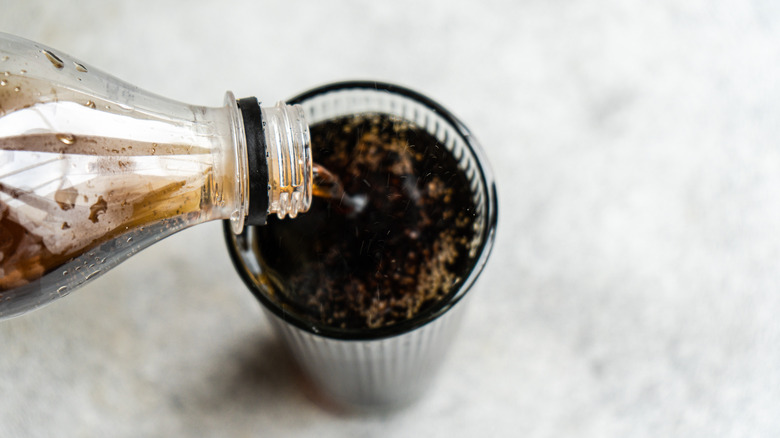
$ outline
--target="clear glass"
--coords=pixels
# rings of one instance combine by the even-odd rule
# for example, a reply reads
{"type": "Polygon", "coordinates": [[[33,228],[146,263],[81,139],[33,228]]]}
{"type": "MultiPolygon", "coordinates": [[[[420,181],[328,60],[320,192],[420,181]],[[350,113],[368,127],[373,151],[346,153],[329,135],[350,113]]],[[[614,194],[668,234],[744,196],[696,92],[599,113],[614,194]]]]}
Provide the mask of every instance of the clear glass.
{"type": "MultiPolygon", "coordinates": [[[[148,93],[57,51],[23,39],[0,33],[0,318],[17,315],[68,294],[77,287],[96,278],[140,250],[184,228],[211,220],[230,219],[232,232],[241,232],[249,203],[245,131],[235,97],[228,91],[223,108],[188,105],[148,93]]],[[[268,146],[269,156],[278,155],[278,147],[289,151],[273,164],[299,174],[291,183],[272,180],[269,186],[288,191],[296,202],[283,203],[275,212],[281,217],[305,211],[310,201],[311,169],[308,145],[308,127],[300,109],[280,104],[272,111],[295,116],[267,122],[267,130],[286,134],[268,146]]]]}
{"type": "MultiPolygon", "coordinates": [[[[491,170],[478,143],[465,127],[444,108],[424,96],[397,86],[372,82],[351,82],[330,85],[313,90],[291,100],[302,105],[310,124],[356,114],[387,114],[406,120],[434,135],[438,140],[456,159],[470,182],[472,200],[476,208],[470,270],[455,289],[435,306],[401,323],[375,329],[340,329],[321,324],[296,314],[294,309],[283,307],[273,298],[274,291],[268,276],[263,270],[264,262],[258,259],[258,228],[248,227],[238,236],[225,229],[228,246],[239,274],[262,304],[280,338],[324,395],[339,404],[348,408],[378,410],[397,408],[420,396],[432,381],[457,330],[463,309],[463,300],[484,267],[493,244],[497,219],[497,197],[491,170]]],[[[319,145],[313,144],[315,162],[319,145]]]]}

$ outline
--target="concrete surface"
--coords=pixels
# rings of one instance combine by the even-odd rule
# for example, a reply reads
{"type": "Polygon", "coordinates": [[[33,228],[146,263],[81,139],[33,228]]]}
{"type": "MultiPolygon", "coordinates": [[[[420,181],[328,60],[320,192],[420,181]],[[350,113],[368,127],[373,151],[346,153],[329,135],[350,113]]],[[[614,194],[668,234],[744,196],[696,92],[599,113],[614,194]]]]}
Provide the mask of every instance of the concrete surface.
{"type": "Polygon", "coordinates": [[[98,281],[48,307],[0,324],[0,437],[89,436],[278,436],[315,437],[387,436],[659,437],[776,436],[780,433],[780,165],[780,6],[772,0],[622,2],[617,0],[482,2],[297,2],[49,2],[0,2],[0,29],[47,44],[146,89],[194,104],[220,105],[225,89],[273,102],[322,83],[354,77],[394,81],[426,93],[458,114],[483,142],[499,182],[500,228],[493,258],[476,289],[464,327],[435,388],[419,403],[391,416],[340,415],[312,401],[292,365],[274,341],[259,308],[233,272],[216,223],[185,231],[138,255],[98,281]]]}

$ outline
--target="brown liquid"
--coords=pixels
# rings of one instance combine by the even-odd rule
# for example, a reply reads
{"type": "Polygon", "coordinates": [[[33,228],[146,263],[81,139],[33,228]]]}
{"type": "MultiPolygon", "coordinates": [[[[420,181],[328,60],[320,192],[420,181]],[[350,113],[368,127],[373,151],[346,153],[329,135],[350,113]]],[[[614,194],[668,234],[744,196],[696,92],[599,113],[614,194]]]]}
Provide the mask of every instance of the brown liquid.
{"type": "Polygon", "coordinates": [[[430,134],[403,121],[385,116],[353,116],[310,126],[313,158],[331,172],[318,168],[316,196],[309,211],[294,220],[281,220],[271,217],[266,226],[257,228],[256,253],[264,269],[257,281],[267,287],[271,298],[287,311],[315,323],[342,329],[358,329],[386,327],[407,320],[433,308],[457,288],[473,266],[474,218],[476,209],[468,179],[451,153],[430,134]],[[358,209],[352,208],[355,203],[363,205],[358,209]]]}
{"type": "Polygon", "coordinates": [[[334,201],[337,207],[345,214],[357,214],[361,212],[366,204],[366,197],[360,194],[352,195],[347,194],[339,177],[332,173],[322,165],[315,163],[313,165],[313,188],[312,193],[314,197],[334,201]]]}
{"type": "Polygon", "coordinates": [[[339,199],[344,197],[345,193],[343,187],[338,177],[334,175],[324,167],[314,162],[313,167],[313,196],[328,199],[339,199]]]}
{"type": "Polygon", "coordinates": [[[202,213],[203,198],[212,187],[211,170],[206,161],[200,164],[201,172],[190,177],[154,175],[145,170],[161,168],[182,159],[196,160],[194,153],[203,152],[186,145],[162,144],[96,137],[80,137],[67,134],[37,134],[0,138],[0,267],[0,294],[35,281],[95,247],[141,227],[175,217],[187,217],[189,221],[202,213]]]}

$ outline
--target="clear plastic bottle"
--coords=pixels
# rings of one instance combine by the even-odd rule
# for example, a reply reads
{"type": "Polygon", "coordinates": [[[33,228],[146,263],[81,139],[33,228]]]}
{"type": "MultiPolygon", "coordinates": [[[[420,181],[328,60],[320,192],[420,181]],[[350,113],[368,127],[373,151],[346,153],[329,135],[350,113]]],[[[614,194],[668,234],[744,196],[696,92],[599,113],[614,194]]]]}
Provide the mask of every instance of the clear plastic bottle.
{"type": "Polygon", "coordinates": [[[214,108],[182,104],[141,90],[48,47],[0,33],[0,318],[21,314],[63,296],[151,244],[185,228],[211,220],[230,219],[233,231],[239,233],[245,224],[261,225],[268,214],[293,217],[309,208],[312,192],[312,168],[308,127],[301,107],[281,103],[265,109],[253,97],[237,101],[229,91],[223,106],[214,108]]]}

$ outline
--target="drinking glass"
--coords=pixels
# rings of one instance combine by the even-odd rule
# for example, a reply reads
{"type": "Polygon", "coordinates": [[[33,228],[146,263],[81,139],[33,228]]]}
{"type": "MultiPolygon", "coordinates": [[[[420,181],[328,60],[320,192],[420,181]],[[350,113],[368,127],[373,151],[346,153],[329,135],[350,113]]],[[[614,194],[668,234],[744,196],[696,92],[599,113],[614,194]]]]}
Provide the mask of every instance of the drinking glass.
{"type": "MultiPolygon", "coordinates": [[[[396,85],[374,82],[346,82],[327,85],[304,93],[287,102],[302,105],[309,125],[357,114],[384,114],[403,119],[430,133],[453,155],[468,179],[475,211],[474,224],[476,245],[472,247],[469,270],[463,273],[459,284],[445,298],[409,319],[393,325],[370,329],[344,329],[328,326],[301,316],[274,300],[268,284],[263,278],[263,264],[257,259],[258,227],[246,227],[241,234],[235,235],[226,223],[225,232],[230,254],[240,276],[262,305],[280,339],[320,391],[337,404],[354,409],[383,410],[401,407],[419,397],[432,382],[445,357],[460,324],[467,295],[485,266],[494,241],[497,219],[497,201],[495,184],[490,167],[480,146],[463,124],[447,110],[432,100],[418,93],[396,85]]],[[[316,162],[318,144],[312,144],[312,153],[316,162]]]]}

